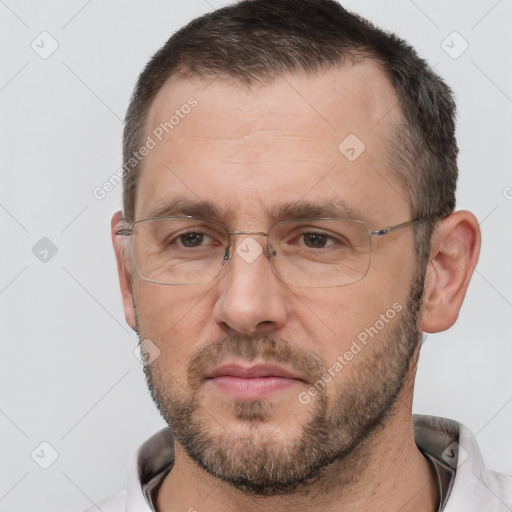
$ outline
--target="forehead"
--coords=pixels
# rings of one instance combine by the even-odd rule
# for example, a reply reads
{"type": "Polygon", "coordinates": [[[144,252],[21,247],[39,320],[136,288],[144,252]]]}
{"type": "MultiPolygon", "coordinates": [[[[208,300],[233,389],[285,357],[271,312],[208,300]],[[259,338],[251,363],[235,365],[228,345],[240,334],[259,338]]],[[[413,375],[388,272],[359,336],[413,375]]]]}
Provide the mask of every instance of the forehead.
{"type": "Polygon", "coordinates": [[[375,63],[366,61],[358,64],[348,64],[315,75],[291,74],[279,76],[266,83],[246,87],[229,80],[171,79],[161,89],[152,104],[146,122],[146,141],[153,141],[143,161],[136,202],[136,218],[143,218],[158,205],[180,198],[203,201],[215,204],[227,215],[255,218],[279,207],[279,202],[290,203],[305,198],[310,202],[340,202],[353,209],[360,203],[370,217],[385,205],[386,201],[404,201],[404,194],[397,193],[398,183],[388,167],[391,136],[399,116],[396,97],[391,85],[375,63]]]}

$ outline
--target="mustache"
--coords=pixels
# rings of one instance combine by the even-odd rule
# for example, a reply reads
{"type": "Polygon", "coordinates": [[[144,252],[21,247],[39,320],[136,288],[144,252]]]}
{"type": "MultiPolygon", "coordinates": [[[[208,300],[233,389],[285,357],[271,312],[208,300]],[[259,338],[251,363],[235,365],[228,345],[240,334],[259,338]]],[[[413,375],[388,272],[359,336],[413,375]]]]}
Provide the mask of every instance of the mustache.
{"type": "Polygon", "coordinates": [[[261,359],[267,363],[276,363],[281,364],[304,375],[307,381],[313,383],[319,379],[327,366],[324,361],[318,354],[304,350],[292,345],[288,340],[277,338],[269,333],[252,335],[227,335],[201,347],[193,353],[187,366],[188,384],[193,391],[197,390],[207,373],[229,357],[236,356],[249,361],[256,359],[261,359]]]}

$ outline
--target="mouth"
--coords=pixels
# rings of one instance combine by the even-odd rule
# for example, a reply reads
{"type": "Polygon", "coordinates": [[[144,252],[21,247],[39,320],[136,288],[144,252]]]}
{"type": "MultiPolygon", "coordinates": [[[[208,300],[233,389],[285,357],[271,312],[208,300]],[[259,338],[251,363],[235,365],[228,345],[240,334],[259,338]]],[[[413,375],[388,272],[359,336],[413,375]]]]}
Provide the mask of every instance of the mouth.
{"type": "Polygon", "coordinates": [[[269,397],[277,393],[288,389],[294,386],[305,383],[304,379],[288,370],[277,365],[259,364],[247,367],[236,364],[228,364],[217,367],[206,376],[206,381],[213,384],[216,388],[222,392],[230,395],[234,398],[243,399],[252,399],[257,400],[269,397]]]}

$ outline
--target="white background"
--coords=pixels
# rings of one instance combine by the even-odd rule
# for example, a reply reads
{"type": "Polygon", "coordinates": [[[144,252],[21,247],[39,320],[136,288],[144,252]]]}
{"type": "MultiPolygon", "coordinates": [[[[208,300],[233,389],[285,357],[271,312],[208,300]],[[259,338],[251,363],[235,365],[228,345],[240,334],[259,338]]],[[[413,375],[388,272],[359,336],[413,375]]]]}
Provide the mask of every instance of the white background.
{"type": "MultiPolygon", "coordinates": [[[[147,437],[164,425],[147,394],[139,361],[132,354],[138,340],[124,322],[109,235],[109,218],[121,205],[121,186],[100,201],[93,197],[92,191],[120,168],[122,121],[136,77],[148,59],[176,30],[192,18],[221,5],[221,0],[116,1],[80,0],[33,2],[26,0],[0,0],[2,62],[0,73],[1,152],[0,225],[1,240],[0,291],[0,512],[78,511],[122,489],[129,454],[147,437]],[[48,237],[59,251],[44,264],[31,250],[43,237],[48,237]],[[49,50],[51,39],[41,43],[42,32],[47,30],[60,46],[45,60],[31,48],[32,41],[49,50]],[[46,440],[59,455],[47,470],[40,468],[30,456],[41,462],[51,463],[52,449],[39,444],[46,440]]],[[[458,206],[475,212],[483,230],[483,251],[458,322],[449,332],[428,337],[421,356],[414,412],[447,416],[467,424],[476,435],[488,465],[512,474],[512,345],[510,322],[512,315],[512,180],[510,151],[512,143],[512,1],[352,0],[343,5],[408,39],[455,90],[459,109],[460,179],[458,206]],[[469,48],[457,59],[448,56],[441,44],[454,30],[468,42],[469,48]]],[[[460,51],[463,40],[453,35],[446,43],[460,51]]]]}

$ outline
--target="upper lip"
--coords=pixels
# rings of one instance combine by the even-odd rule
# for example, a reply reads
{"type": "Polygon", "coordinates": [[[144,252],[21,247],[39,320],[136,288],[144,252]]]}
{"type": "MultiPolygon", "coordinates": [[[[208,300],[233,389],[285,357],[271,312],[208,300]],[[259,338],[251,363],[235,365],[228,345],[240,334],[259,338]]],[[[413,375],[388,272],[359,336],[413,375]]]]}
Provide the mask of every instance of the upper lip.
{"type": "Polygon", "coordinates": [[[225,364],[216,368],[207,374],[207,378],[211,379],[217,377],[227,376],[250,379],[251,378],[277,377],[294,379],[298,380],[302,380],[300,377],[285,369],[279,366],[270,364],[257,364],[252,366],[246,367],[236,364],[225,364]]]}

